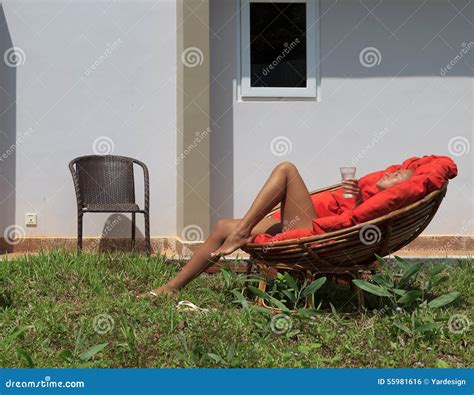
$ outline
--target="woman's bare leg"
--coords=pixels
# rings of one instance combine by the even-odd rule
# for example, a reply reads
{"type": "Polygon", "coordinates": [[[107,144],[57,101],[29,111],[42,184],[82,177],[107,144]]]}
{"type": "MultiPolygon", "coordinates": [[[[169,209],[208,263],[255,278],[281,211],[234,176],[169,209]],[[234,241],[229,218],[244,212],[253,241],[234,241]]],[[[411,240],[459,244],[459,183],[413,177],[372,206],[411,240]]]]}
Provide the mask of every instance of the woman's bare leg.
{"type": "Polygon", "coordinates": [[[276,167],[258,194],[249,210],[234,228],[232,232],[226,239],[222,245],[211,254],[211,257],[230,254],[237,249],[248,243],[250,238],[253,227],[267,215],[275,205],[281,202],[281,215],[283,226],[283,230],[287,230],[297,228],[307,228],[312,230],[312,220],[316,217],[316,213],[309,192],[296,167],[290,162],[283,162],[276,167]]]}
{"type": "Polygon", "coordinates": [[[304,182],[295,166],[289,162],[283,162],[276,167],[262,188],[248,212],[242,219],[225,219],[218,221],[212,233],[202,246],[195,252],[190,260],[173,279],[153,292],[157,294],[174,294],[211,265],[219,260],[220,254],[211,255],[212,252],[218,251],[230,253],[246,243],[250,236],[262,233],[271,233],[270,229],[281,221],[265,217],[275,205],[281,202],[281,214],[283,230],[287,230],[295,228],[307,228],[312,229],[312,219],[316,217],[311,198],[304,182]],[[250,228],[249,232],[244,234],[243,238],[245,242],[234,248],[235,244],[233,239],[231,248],[225,246],[237,232],[250,228]]]}
{"type": "MultiPolygon", "coordinates": [[[[218,221],[212,233],[193,255],[192,257],[175,277],[162,286],[152,291],[155,294],[160,294],[173,295],[205,270],[210,266],[218,261],[220,257],[211,258],[210,253],[220,246],[231,233],[234,228],[240,221],[240,219],[223,219],[218,221]]],[[[274,230],[276,225],[280,224],[279,220],[272,218],[264,218],[254,227],[251,233],[255,235],[261,233],[278,233],[282,229],[274,230]]],[[[148,294],[139,295],[145,298],[148,294]]]]}

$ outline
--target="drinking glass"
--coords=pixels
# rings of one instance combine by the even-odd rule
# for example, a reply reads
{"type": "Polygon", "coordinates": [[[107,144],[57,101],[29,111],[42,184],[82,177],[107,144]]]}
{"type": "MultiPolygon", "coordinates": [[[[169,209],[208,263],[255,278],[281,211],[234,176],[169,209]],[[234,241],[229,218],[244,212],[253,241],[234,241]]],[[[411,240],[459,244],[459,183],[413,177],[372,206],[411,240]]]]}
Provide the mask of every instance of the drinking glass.
{"type": "MultiPolygon", "coordinates": [[[[346,180],[351,178],[355,178],[356,171],[356,167],[340,167],[341,178],[342,180],[346,180]]],[[[350,198],[354,197],[354,195],[350,193],[343,193],[342,196],[346,198],[350,198]]]]}

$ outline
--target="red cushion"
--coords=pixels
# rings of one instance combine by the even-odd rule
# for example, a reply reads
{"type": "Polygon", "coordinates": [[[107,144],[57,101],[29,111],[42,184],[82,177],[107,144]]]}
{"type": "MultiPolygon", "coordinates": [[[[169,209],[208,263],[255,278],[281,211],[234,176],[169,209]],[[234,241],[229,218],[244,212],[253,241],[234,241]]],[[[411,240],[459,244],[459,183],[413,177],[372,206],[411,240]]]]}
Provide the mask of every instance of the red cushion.
{"type": "MultiPolygon", "coordinates": [[[[346,199],[341,197],[342,189],[331,192],[327,191],[320,194],[313,195],[312,198],[318,217],[313,220],[313,233],[307,229],[295,229],[272,236],[268,234],[256,235],[253,242],[258,243],[268,243],[300,237],[321,234],[342,229],[374,219],[415,202],[433,191],[441,188],[448,179],[454,178],[457,174],[457,167],[449,157],[432,155],[420,158],[414,157],[407,159],[400,165],[391,165],[384,170],[371,173],[358,180],[364,202],[353,209],[353,199],[346,199]],[[392,172],[401,168],[414,170],[413,176],[408,180],[383,191],[379,191],[375,184],[382,177],[385,172],[392,172]]],[[[280,220],[279,211],[271,216],[280,220]]]]}

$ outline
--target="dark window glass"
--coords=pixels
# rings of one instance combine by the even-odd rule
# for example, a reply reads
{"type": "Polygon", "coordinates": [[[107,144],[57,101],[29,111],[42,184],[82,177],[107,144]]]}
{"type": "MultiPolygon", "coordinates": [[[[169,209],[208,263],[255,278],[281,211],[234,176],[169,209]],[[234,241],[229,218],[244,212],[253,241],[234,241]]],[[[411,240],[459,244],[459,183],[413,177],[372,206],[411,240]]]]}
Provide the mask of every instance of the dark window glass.
{"type": "Polygon", "coordinates": [[[250,39],[251,87],[306,87],[306,3],[250,3],[250,39]]]}

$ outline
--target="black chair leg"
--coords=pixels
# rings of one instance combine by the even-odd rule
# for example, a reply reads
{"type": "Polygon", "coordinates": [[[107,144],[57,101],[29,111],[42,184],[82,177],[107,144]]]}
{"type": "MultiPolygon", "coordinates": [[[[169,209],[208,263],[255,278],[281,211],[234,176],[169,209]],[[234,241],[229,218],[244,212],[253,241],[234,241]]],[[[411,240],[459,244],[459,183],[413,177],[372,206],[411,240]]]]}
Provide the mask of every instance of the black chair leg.
{"type": "Polygon", "coordinates": [[[147,212],[144,213],[145,225],[145,236],[146,250],[149,257],[151,254],[151,249],[150,234],[150,230],[149,213],[147,212]]]}
{"type": "Polygon", "coordinates": [[[78,225],[77,244],[77,254],[79,255],[81,253],[83,245],[83,215],[82,213],[78,213],[78,225]]]}
{"type": "Polygon", "coordinates": [[[136,213],[132,213],[132,217],[131,240],[131,247],[132,251],[134,251],[136,246],[136,241],[135,243],[136,236],[135,238],[136,232],[136,213]]]}

